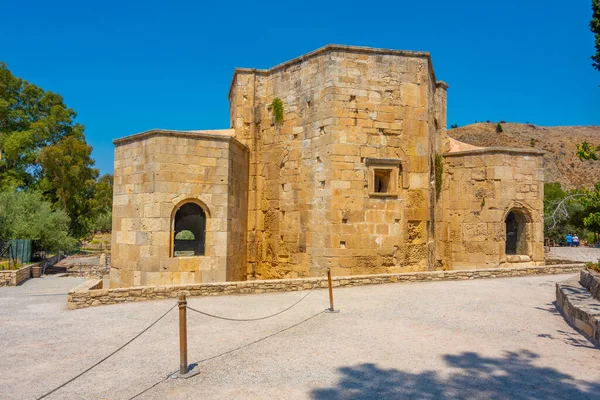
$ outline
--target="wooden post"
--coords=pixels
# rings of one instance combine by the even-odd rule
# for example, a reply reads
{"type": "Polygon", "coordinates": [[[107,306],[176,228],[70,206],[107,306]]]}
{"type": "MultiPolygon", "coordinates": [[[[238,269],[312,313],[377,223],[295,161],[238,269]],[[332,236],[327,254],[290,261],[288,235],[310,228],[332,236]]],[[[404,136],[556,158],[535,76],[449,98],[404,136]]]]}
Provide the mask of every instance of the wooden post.
{"type": "Polygon", "coordinates": [[[329,267],[327,271],[328,280],[329,294],[330,306],[329,311],[334,312],[334,307],[333,298],[332,287],[331,270],[329,267]]]}
{"type": "Polygon", "coordinates": [[[187,346],[187,324],[186,317],[187,301],[185,295],[179,295],[179,327],[180,349],[180,374],[184,375],[188,373],[187,346]]]}

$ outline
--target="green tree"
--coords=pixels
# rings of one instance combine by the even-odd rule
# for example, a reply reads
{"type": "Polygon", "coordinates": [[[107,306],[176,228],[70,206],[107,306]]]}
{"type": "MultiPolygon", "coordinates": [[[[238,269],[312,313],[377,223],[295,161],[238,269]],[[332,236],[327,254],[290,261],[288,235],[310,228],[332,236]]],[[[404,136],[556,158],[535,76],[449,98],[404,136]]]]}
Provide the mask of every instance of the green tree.
{"type": "Polygon", "coordinates": [[[92,148],[83,141],[75,137],[68,136],[53,145],[42,148],[39,158],[42,169],[42,176],[39,185],[45,196],[58,206],[66,211],[71,219],[70,231],[74,236],[79,238],[85,236],[89,231],[94,218],[93,199],[98,171],[89,166],[94,164],[91,155],[92,148]]]}
{"type": "Polygon", "coordinates": [[[84,127],[74,121],[76,117],[75,111],[64,104],[62,96],[42,89],[12,74],[4,63],[0,63],[0,189],[15,188],[22,190],[39,190],[53,205],[66,211],[70,219],[70,232],[77,237],[85,236],[93,218],[93,206],[90,202],[94,194],[98,171],[93,168],[94,162],[91,156],[91,147],[86,144],[84,133],[84,127]]]}
{"type": "Polygon", "coordinates": [[[38,241],[40,247],[48,251],[70,250],[75,246],[76,240],[69,235],[69,218],[65,210],[53,210],[50,202],[43,199],[42,195],[38,192],[23,191],[7,189],[0,192],[0,239],[6,240],[11,239],[28,239],[38,241]]]}
{"type": "Polygon", "coordinates": [[[594,33],[595,41],[595,45],[596,53],[591,57],[593,61],[592,66],[596,69],[600,71],[600,0],[592,0],[592,19],[590,22],[590,30],[594,33]]]}
{"type": "Polygon", "coordinates": [[[498,122],[496,126],[496,132],[498,133],[502,133],[503,131],[503,129],[500,123],[498,122]]]}
{"type": "Polygon", "coordinates": [[[107,232],[111,230],[112,224],[112,209],[113,187],[113,176],[109,174],[105,174],[98,179],[94,188],[94,193],[91,202],[93,219],[92,226],[92,230],[95,232],[107,232]]]}

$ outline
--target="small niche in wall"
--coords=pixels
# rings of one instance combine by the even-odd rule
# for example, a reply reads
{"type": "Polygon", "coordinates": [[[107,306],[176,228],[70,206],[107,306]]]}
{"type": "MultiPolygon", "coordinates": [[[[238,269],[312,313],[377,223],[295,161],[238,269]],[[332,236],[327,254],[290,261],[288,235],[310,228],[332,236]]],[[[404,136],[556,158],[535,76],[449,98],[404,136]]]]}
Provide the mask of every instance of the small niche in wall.
{"type": "Polygon", "coordinates": [[[320,184],[321,188],[325,188],[326,182],[325,180],[321,181],[320,180],[320,184]]]}
{"type": "Polygon", "coordinates": [[[391,188],[391,170],[387,169],[374,169],[374,193],[389,193],[391,188]]]}
{"type": "Polygon", "coordinates": [[[400,223],[400,219],[395,219],[394,222],[395,224],[399,224],[400,223]]]}
{"type": "Polygon", "coordinates": [[[367,185],[370,197],[398,197],[399,193],[399,179],[401,160],[399,159],[382,159],[366,158],[365,162],[368,168],[367,179],[367,185]]]}
{"type": "Polygon", "coordinates": [[[346,242],[344,241],[340,241],[340,248],[346,248],[346,242]]]}
{"type": "Polygon", "coordinates": [[[344,218],[343,220],[342,218],[342,223],[345,224],[349,223],[348,222],[348,219],[344,218]]]}

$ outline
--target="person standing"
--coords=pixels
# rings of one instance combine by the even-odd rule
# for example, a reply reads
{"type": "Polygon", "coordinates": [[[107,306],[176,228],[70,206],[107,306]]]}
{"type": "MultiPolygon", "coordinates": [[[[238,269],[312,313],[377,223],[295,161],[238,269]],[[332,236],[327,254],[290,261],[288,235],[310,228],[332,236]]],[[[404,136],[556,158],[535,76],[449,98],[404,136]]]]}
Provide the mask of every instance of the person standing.
{"type": "Polygon", "coordinates": [[[572,237],[571,233],[568,233],[566,236],[566,241],[567,247],[572,247],[572,237]]]}
{"type": "Polygon", "coordinates": [[[576,233],[575,233],[573,237],[572,238],[573,247],[579,247],[579,239],[576,233]]]}

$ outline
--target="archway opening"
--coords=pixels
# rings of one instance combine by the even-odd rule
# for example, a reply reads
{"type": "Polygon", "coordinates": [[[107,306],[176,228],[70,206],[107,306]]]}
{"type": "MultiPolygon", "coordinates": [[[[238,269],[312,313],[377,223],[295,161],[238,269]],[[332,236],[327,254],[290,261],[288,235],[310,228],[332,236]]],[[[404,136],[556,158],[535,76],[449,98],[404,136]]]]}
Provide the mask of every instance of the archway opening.
{"type": "Polygon", "coordinates": [[[506,246],[505,251],[507,255],[527,255],[527,244],[526,231],[527,223],[525,215],[515,210],[511,210],[508,214],[505,221],[506,227],[506,246]]]}
{"type": "Polygon", "coordinates": [[[173,247],[173,257],[196,256],[205,255],[206,219],[206,215],[203,209],[198,204],[192,203],[184,203],[177,211],[174,218],[173,247]]]}

